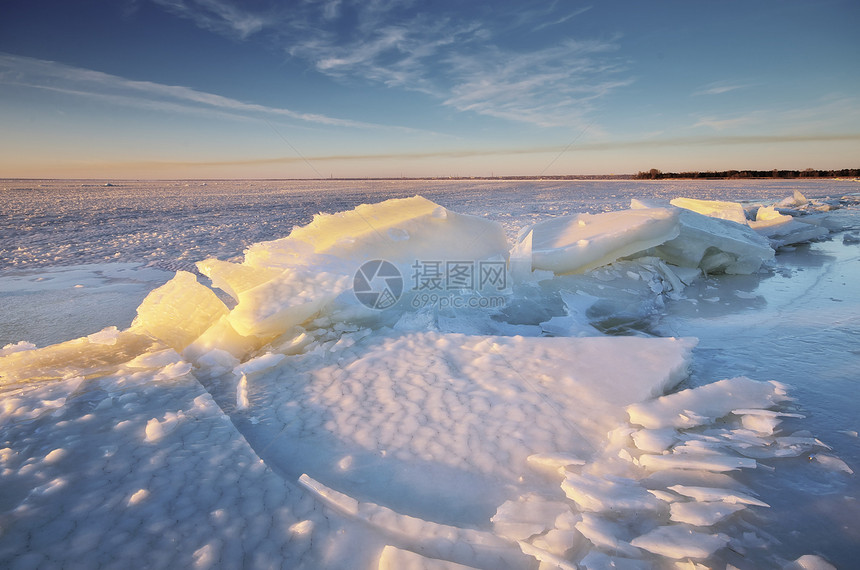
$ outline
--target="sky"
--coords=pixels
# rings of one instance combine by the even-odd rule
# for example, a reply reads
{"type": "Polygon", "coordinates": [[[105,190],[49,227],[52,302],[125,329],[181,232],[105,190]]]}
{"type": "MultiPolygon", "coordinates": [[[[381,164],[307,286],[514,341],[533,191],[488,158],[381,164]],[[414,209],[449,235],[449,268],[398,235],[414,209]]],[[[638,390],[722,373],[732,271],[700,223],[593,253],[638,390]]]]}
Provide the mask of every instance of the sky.
{"type": "Polygon", "coordinates": [[[310,178],[626,174],[657,168],[664,171],[744,169],[860,168],[860,2],[849,0],[510,1],[416,0],[0,0],[0,178],[310,178]]]}

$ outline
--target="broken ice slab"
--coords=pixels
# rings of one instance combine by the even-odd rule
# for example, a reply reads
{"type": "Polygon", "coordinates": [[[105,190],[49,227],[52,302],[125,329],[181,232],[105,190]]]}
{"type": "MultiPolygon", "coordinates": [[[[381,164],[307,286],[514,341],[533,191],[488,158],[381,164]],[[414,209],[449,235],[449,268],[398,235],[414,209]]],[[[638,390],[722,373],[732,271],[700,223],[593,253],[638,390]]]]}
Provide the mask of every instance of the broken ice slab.
{"type": "Polygon", "coordinates": [[[561,486],[567,496],[576,503],[580,510],[591,512],[644,511],[656,511],[662,509],[662,503],[636,481],[631,479],[611,477],[597,477],[590,475],[569,474],[561,486]]]}
{"type": "Polygon", "coordinates": [[[538,469],[556,472],[560,469],[571,466],[584,465],[586,461],[572,454],[558,452],[560,453],[542,453],[530,455],[527,459],[529,464],[538,469]]]}
{"type": "Polygon", "coordinates": [[[678,236],[678,210],[663,208],[649,208],[594,214],[585,213],[548,219],[521,230],[519,240],[532,239],[532,269],[550,270],[557,274],[581,273],[661,244],[678,236]]]}
{"type": "Polygon", "coordinates": [[[654,565],[652,560],[640,560],[615,556],[611,556],[597,550],[593,550],[579,561],[579,568],[586,570],[653,570],[654,565]]]}
{"type": "Polygon", "coordinates": [[[747,222],[745,213],[742,205],[736,202],[703,200],[679,197],[670,201],[671,205],[698,213],[708,217],[726,220],[745,225],[747,222]]]}
{"type": "Polygon", "coordinates": [[[636,446],[640,451],[655,453],[661,453],[674,445],[679,439],[679,434],[674,428],[662,428],[660,429],[643,429],[633,432],[631,435],[636,446]]]}
{"type": "Polygon", "coordinates": [[[394,547],[390,545],[386,545],[381,553],[378,564],[378,570],[474,570],[474,567],[468,566],[445,560],[430,558],[414,552],[394,547]]]}
{"type": "Polygon", "coordinates": [[[88,378],[112,372],[124,363],[158,346],[151,337],[131,331],[123,331],[115,335],[113,345],[90,341],[88,337],[84,337],[38,349],[17,351],[0,358],[0,385],[18,382],[32,382],[77,377],[88,378]]]}
{"type": "MultiPolygon", "coordinates": [[[[384,260],[397,266],[401,284],[413,273],[415,264],[474,263],[483,260],[495,260],[503,265],[508,255],[508,245],[502,227],[495,222],[482,218],[454,213],[420,196],[405,199],[394,199],[375,204],[363,204],[352,210],[335,214],[319,214],[309,225],[294,228],[290,235],[282,239],[254,244],[246,250],[244,262],[237,264],[211,259],[197,264],[201,271],[212,279],[213,285],[224,290],[238,301],[227,318],[229,324],[240,337],[258,337],[260,346],[291,329],[323,314],[342,311],[346,314],[380,318],[381,314],[360,304],[351,293],[356,273],[365,262],[384,260]]],[[[230,350],[237,357],[238,350],[230,350]]]]}
{"type": "Polygon", "coordinates": [[[795,189],[793,192],[792,196],[785,198],[778,203],[778,206],[786,208],[792,208],[807,205],[809,201],[800,191],[795,189]]]}
{"type": "Polygon", "coordinates": [[[320,500],[346,515],[365,522],[432,558],[441,558],[469,566],[473,565],[500,568],[514,568],[523,566],[524,559],[521,553],[513,548],[510,542],[489,532],[441,524],[396,512],[384,506],[369,502],[363,502],[331,488],[303,473],[297,481],[320,500]],[[457,548],[462,544],[466,548],[457,548]]]}
{"type": "Polygon", "coordinates": [[[655,429],[669,427],[686,428],[707,424],[740,408],[769,408],[789,399],[783,386],[775,382],[758,382],[745,377],[735,377],[660,397],[650,401],[629,405],[627,409],[631,423],[640,425],[649,429],[655,429]]]}
{"type": "Polygon", "coordinates": [[[507,258],[508,246],[504,231],[498,223],[474,216],[455,213],[420,196],[388,200],[375,204],[362,204],[352,210],[333,214],[318,214],[309,225],[294,228],[287,238],[252,245],[245,251],[245,264],[256,267],[294,267],[298,259],[319,256],[334,260],[358,262],[353,271],[363,262],[375,259],[385,259],[394,263],[412,263],[418,260],[507,258]]]}
{"type": "Polygon", "coordinates": [[[591,513],[583,512],[581,516],[581,521],[576,524],[576,529],[596,547],[621,556],[638,557],[643,554],[639,549],[629,544],[630,532],[623,524],[611,521],[591,513]]]}
{"type": "Polygon", "coordinates": [[[741,224],[723,219],[710,217],[690,210],[681,210],[679,216],[680,232],[678,237],[660,245],[654,250],[655,254],[669,263],[683,267],[699,268],[708,273],[749,274],[758,271],[762,264],[774,259],[774,251],[767,240],[748,227],[745,222],[741,224]]]}
{"type": "Polygon", "coordinates": [[[639,459],[639,464],[643,467],[653,471],[683,469],[721,472],[732,471],[744,468],[757,468],[757,462],[750,458],[719,454],[712,454],[672,453],[674,454],[660,455],[644,454],[639,459]]]}
{"type": "Polygon", "coordinates": [[[210,258],[195,264],[200,272],[211,279],[213,286],[219,288],[227,293],[237,301],[239,300],[239,294],[269,281],[280,275],[281,270],[264,267],[253,267],[249,265],[228,262],[210,258]]]}
{"type": "Polygon", "coordinates": [[[745,509],[745,505],[739,504],[732,504],[716,501],[718,502],[673,502],[670,506],[670,517],[672,521],[705,527],[713,525],[721,521],[735,513],[745,509]]]}
{"type": "Polygon", "coordinates": [[[577,565],[569,561],[564,558],[524,541],[517,541],[523,553],[532,557],[540,562],[540,568],[555,568],[559,570],[577,570],[577,565]]]}
{"type": "Polygon", "coordinates": [[[519,540],[528,539],[535,535],[541,534],[554,527],[555,520],[562,515],[570,514],[570,507],[564,502],[549,500],[535,494],[531,493],[514,500],[509,500],[502,504],[491,519],[494,532],[500,536],[513,540],[519,540]]]}
{"type": "Polygon", "coordinates": [[[227,317],[231,326],[242,336],[256,336],[269,340],[315,317],[325,305],[352,286],[353,276],[341,271],[329,272],[315,268],[298,267],[284,271],[272,280],[238,294],[239,302],[227,317]]]}
{"type": "Polygon", "coordinates": [[[800,219],[789,216],[779,215],[780,216],[758,221],[750,222],[750,227],[760,235],[768,239],[774,248],[809,242],[826,237],[831,232],[828,228],[814,224],[815,219],[800,219]]]}
{"type": "Polygon", "coordinates": [[[648,551],[668,558],[677,559],[691,558],[696,559],[705,559],[721,548],[727,545],[729,541],[729,537],[721,533],[713,534],[707,534],[696,531],[685,525],[670,525],[659,527],[632,540],[631,544],[648,551]]]}
{"type": "Polygon", "coordinates": [[[769,507],[768,504],[746,493],[735,490],[722,488],[682,485],[678,484],[667,488],[681,495],[703,502],[714,502],[719,501],[730,504],[741,504],[765,507],[769,507]]]}
{"type": "Polygon", "coordinates": [[[193,273],[178,271],[173,279],[150,293],[137,309],[137,316],[132,324],[132,330],[150,335],[175,350],[181,351],[223,316],[228,313],[228,308],[209,288],[199,283],[193,273]]]}

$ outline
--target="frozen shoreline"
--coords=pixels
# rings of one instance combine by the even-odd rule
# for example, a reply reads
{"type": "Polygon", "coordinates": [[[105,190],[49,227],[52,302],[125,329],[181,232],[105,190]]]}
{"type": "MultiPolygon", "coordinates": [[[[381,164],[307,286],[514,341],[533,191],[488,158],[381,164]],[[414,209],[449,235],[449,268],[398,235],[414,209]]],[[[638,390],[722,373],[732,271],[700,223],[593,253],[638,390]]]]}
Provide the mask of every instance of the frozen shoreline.
{"type": "MultiPolygon", "coordinates": [[[[125,504],[126,516],[138,521],[127,529],[155,529],[160,518],[173,516],[173,501],[164,493],[188,488],[188,477],[200,476],[202,467],[174,468],[172,455],[210,463],[224,478],[204,476],[218,498],[197,496],[186,506],[187,520],[167,534],[183,538],[182,548],[163,556],[161,566],[168,560],[211,566],[251,554],[216,530],[221,541],[202,541],[189,524],[217,529],[220,516],[236,517],[248,526],[250,513],[224,494],[233,482],[276,488],[283,522],[268,523],[244,539],[263,540],[252,565],[264,565],[281,548],[281,556],[310,568],[324,559],[321,543],[341,553],[332,558],[333,567],[360,560],[372,566],[385,543],[389,560],[409,560],[409,555],[398,549],[421,551],[431,556],[489,568],[503,563],[524,568],[523,553],[549,561],[553,551],[570,541],[581,555],[586,539],[595,545],[587,565],[598,567],[607,524],[620,524],[612,540],[631,541],[626,555],[641,556],[636,547],[672,557],[701,559],[696,548],[718,546],[694,536],[687,547],[666,550],[677,537],[650,534],[655,525],[677,531],[679,526],[664,526],[669,513],[656,506],[654,518],[605,517],[591,499],[584,498],[591,472],[601,477],[612,474],[627,482],[605,497],[636,496],[636,509],[650,509],[656,499],[688,507],[672,509],[671,520],[703,523],[715,508],[713,499],[683,500],[672,488],[695,487],[693,471],[672,477],[671,470],[645,484],[628,478],[632,464],[653,465],[661,457],[693,463],[711,475],[698,475],[700,485],[719,487],[729,484],[717,467],[732,461],[723,451],[706,460],[698,447],[720,428],[736,448],[752,436],[740,430],[757,425],[759,440],[767,433],[767,421],[748,419],[768,412],[752,410],[734,415],[742,424],[728,427],[708,419],[678,429],[673,437],[687,442],[668,455],[641,453],[668,443],[624,442],[636,428],[625,428],[626,420],[613,419],[615,411],[590,412],[577,424],[575,403],[539,412],[538,417],[558,416],[561,409],[575,414],[566,420],[579,432],[579,447],[558,442],[540,444],[541,434],[506,436],[524,427],[493,427],[490,414],[489,433],[471,436],[468,428],[462,440],[443,431],[431,436],[424,428],[445,426],[445,418],[472,417],[480,407],[476,400],[466,405],[445,401],[445,389],[438,393],[440,401],[422,412],[444,411],[440,417],[404,423],[422,408],[408,408],[432,398],[434,383],[472,378],[476,386],[452,390],[456,394],[480,394],[489,388],[502,416],[526,426],[530,412],[517,421],[518,408],[538,392],[535,385],[507,401],[504,390],[520,390],[518,378],[508,387],[488,377],[501,379],[512,363],[532,349],[525,345],[505,348],[512,337],[488,335],[481,327],[498,327],[504,334],[541,334],[541,328],[522,319],[530,311],[525,304],[507,313],[508,324],[496,324],[467,314],[446,316],[431,327],[433,341],[426,334],[427,322],[408,320],[391,337],[395,343],[380,353],[374,347],[388,336],[367,336],[360,328],[342,329],[335,337],[318,336],[310,345],[291,345],[300,355],[281,364],[249,365],[237,386],[231,376],[196,372],[174,352],[155,353],[115,372],[97,373],[94,380],[72,380],[47,385],[21,385],[5,390],[7,450],[4,450],[5,475],[22,502],[3,519],[14,521],[9,534],[0,537],[0,555],[6,560],[36,561],[37,556],[58,556],[70,544],[75,548],[88,542],[78,529],[45,546],[45,551],[24,553],[14,548],[10,537],[29,534],[33,541],[41,534],[32,525],[52,511],[58,520],[78,520],[84,515],[69,489],[82,489],[87,473],[96,473],[105,461],[122,477],[104,511],[117,516],[117,500],[125,504]],[[567,499],[593,513],[541,526],[538,539],[510,526],[518,517],[568,512],[556,482],[523,470],[525,481],[516,482],[516,468],[509,474],[492,463],[504,456],[508,468],[526,463],[516,439],[533,453],[568,451],[566,488],[567,499]],[[463,329],[478,341],[455,340],[453,346],[498,346],[502,369],[491,374],[460,352],[449,347],[452,331],[463,329]],[[426,367],[414,347],[443,343],[427,354],[445,354],[431,384],[393,383],[404,390],[398,397],[381,396],[391,388],[384,383],[403,374],[418,379],[426,367]],[[417,475],[422,460],[438,478],[455,476],[462,495],[439,496],[431,481],[417,475]],[[502,536],[514,549],[488,559],[490,551],[455,552],[457,543],[489,545],[502,536]],[[484,456],[469,448],[475,438],[501,450],[484,456]],[[399,536],[394,529],[408,521],[403,516],[428,519],[399,536]],[[229,446],[244,459],[228,469],[223,454],[229,446]],[[417,537],[445,533],[455,549],[417,537]],[[484,497],[469,509],[465,501],[470,489],[483,489],[484,497]],[[95,451],[91,431],[113,434],[95,451]],[[514,479],[499,488],[473,477],[491,475],[491,480],[514,479]],[[615,429],[606,451],[596,453],[603,446],[601,431],[615,429]],[[412,360],[413,372],[396,372],[399,360],[412,360]],[[130,465],[162,466],[160,470],[124,471],[130,465]],[[272,539],[272,528],[291,537],[286,543],[272,539]],[[399,346],[397,340],[418,334],[416,344],[399,346]],[[348,390],[373,388],[375,394],[347,394],[348,390]],[[581,455],[587,458],[585,468],[572,467],[581,455]],[[463,512],[440,506],[461,502],[463,512]],[[641,484],[655,492],[647,501],[641,484]],[[221,439],[199,438],[208,430],[221,439]],[[372,411],[396,404],[384,415],[372,411]],[[440,467],[465,470],[459,476],[440,467]],[[684,457],[679,449],[698,450],[684,457]],[[348,536],[330,543],[325,537],[348,536]],[[413,437],[400,443],[397,434],[413,437]]],[[[741,483],[771,506],[771,510],[733,516],[716,527],[732,537],[732,551],[723,551],[715,561],[775,563],[818,552],[830,561],[844,565],[851,558],[851,521],[859,491],[854,479],[839,469],[857,465],[856,405],[843,394],[851,393],[858,354],[842,349],[856,339],[860,300],[850,285],[858,275],[857,245],[839,241],[804,246],[778,255],[773,275],[721,276],[700,281],[676,298],[666,297],[655,310],[637,314],[618,309],[621,297],[606,315],[610,321],[591,321],[606,330],[698,337],[701,344],[692,353],[692,374],[682,387],[699,387],[741,373],[758,380],[777,380],[788,385],[798,407],[780,404],[787,435],[805,429],[836,449],[831,452],[805,436],[773,443],[763,453],[760,469],[737,475],[730,486],[741,483]],[[807,503],[808,515],[798,527],[786,513],[796,512],[795,500],[812,498],[812,488],[825,498],[807,503]],[[806,378],[814,373],[829,385],[822,395],[806,378]],[[746,527],[760,542],[737,538],[746,527]],[[820,461],[803,461],[805,449],[820,461]],[[809,416],[806,420],[792,417],[799,411],[809,416]],[[775,451],[792,457],[772,459],[775,451]],[[796,540],[798,528],[808,540],[796,540]]],[[[106,294],[119,287],[120,293],[139,295],[150,284],[159,282],[165,274],[147,269],[139,278],[128,279],[142,269],[112,264],[49,271],[58,290],[83,284],[106,294]]],[[[621,266],[619,294],[624,287],[645,287],[630,297],[639,300],[654,276],[638,266],[621,266]]],[[[244,500],[267,512],[273,506],[271,499],[244,489],[244,500]]],[[[7,273],[0,282],[9,286],[4,291],[26,290],[26,277],[7,273]]],[[[556,320],[550,330],[584,331],[583,322],[556,320]]],[[[589,287],[577,275],[560,278],[561,287],[589,287]]],[[[654,379],[656,395],[681,379],[673,375],[673,381],[654,379]]],[[[90,535],[121,536],[89,522],[90,535]]],[[[623,358],[644,359],[647,351],[623,350],[623,358]]],[[[113,333],[92,336],[89,342],[111,343],[113,333]]],[[[588,347],[590,339],[556,340],[588,347]]],[[[118,554],[108,548],[99,554],[103,562],[118,554]]],[[[561,296],[569,309],[582,300],[561,296]]],[[[548,428],[555,436],[568,430],[563,425],[548,428]]],[[[42,281],[43,295],[51,290],[51,280],[42,281]]],[[[546,308],[557,316],[564,305],[546,308]]],[[[547,376],[559,380],[563,367],[547,376]]],[[[535,379],[538,370],[520,374],[535,379]]],[[[558,359],[568,348],[544,361],[558,359]]],[[[529,356],[523,363],[542,361],[529,356]]]]}

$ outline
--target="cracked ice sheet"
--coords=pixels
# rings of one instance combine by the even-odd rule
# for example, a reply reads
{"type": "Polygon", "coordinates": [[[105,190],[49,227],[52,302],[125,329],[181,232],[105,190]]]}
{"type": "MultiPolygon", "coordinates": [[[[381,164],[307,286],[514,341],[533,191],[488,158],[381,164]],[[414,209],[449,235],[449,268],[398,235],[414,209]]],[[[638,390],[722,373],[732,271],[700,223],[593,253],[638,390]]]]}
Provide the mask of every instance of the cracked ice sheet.
{"type": "Polygon", "coordinates": [[[195,378],[189,374],[172,377],[161,368],[107,376],[82,383],[80,379],[4,391],[3,398],[14,392],[18,405],[34,412],[0,417],[0,548],[0,567],[127,568],[208,568],[212,567],[287,568],[347,568],[359,563],[371,567],[385,543],[369,535],[368,531],[329,511],[300,488],[282,478],[264,464],[195,378]],[[64,401],[62,407],[45,406],[45,400],[64,401]]]}
{"type": "Polygon", "coordinates": [[[605,446],[607,431],[627,423],[623,406],[662,394],[684,378],[694,340],[627,337],[568,338],[493,337],[426,332],[406,334],[377,334],[331,352],[318,351],[286,360],[271,372],[247,376],[248,409],[235,410],[235,378],[212,382],[211,390],[267,464],[296,478],[303,473],[358,500],[380,504],[402,513],[450,525],[489,529],[491,517],[499,505],[520,493],[515,488],[532,470],[526,458],[537,453],[571,452],[586,459],[605,446]]]}

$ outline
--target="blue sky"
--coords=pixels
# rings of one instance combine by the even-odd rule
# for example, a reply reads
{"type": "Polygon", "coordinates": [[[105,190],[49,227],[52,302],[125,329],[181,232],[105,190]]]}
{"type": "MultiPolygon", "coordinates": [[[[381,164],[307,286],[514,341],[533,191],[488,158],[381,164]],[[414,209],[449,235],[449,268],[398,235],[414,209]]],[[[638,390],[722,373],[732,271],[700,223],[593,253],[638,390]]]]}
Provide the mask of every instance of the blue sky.
{"type": "Polygon", "coordinates": [[[313,1],[235,0],[0,0],[0,177],[181,178],[273,178],[524,175],[633,173],[655,167],[663,170],[848,168],[860,166],[860,4],[856,0],[632,1],[581,2],[334,0],[313,1]]]}

